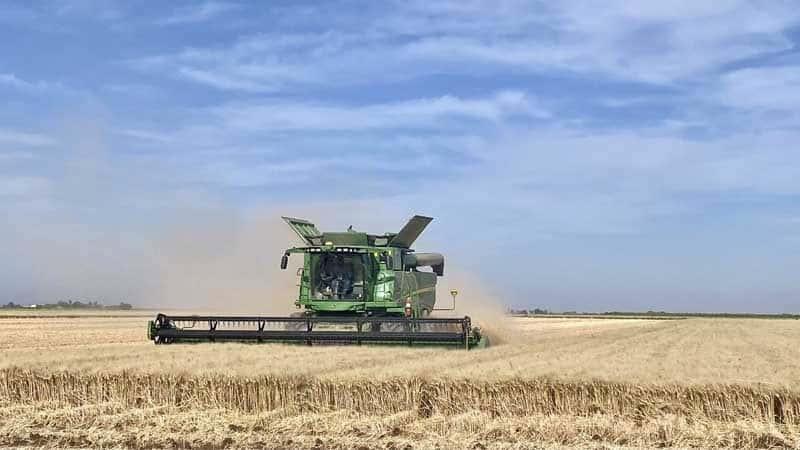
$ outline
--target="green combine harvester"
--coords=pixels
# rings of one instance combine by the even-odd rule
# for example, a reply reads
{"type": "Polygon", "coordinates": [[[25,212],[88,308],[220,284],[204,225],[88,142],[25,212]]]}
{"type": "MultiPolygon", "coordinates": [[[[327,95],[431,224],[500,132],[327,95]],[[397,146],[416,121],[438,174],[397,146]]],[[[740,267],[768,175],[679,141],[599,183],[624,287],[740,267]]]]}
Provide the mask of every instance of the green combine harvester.
{"type": "Polygon", "coordinates": [[[290,255],[303,255],[303,266],[298,269],[299,291],[295,306],[304,310],[287,317],[251,316],[180,316],[160,314],[149,325],[148,335],[155,343],[240,341],[318,344],[387,344],[417,346],[428,345],[452,346],[467,349],[488,346],[488,340],[477,327],[473,327],[469,317],[457,318],[431,317],[433,311],[454,310],[457,291],[452,290],[453,304],[451,308],[435,309],[437,278],[444,275],[444,256],[437,253],[417,253],[410,247],[433,218],[416,215],[399,232],[374,235],[355,231],[351,228],[344,232],[320,232],[312,222],[283,216],[284,220],[296,233],[306,245],[287,249],[281,259],[280,269],[287,269],[290,255]]]}

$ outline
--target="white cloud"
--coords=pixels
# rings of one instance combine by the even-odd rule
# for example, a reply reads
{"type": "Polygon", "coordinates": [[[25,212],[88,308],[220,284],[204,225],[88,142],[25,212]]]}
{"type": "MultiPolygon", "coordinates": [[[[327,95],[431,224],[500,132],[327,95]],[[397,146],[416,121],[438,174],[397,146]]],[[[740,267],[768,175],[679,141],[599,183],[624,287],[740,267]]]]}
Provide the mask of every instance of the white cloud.
{"type": "Polygon", "coordinates": [[[254,81],[242,76],[234,76],[218,71],[211,71],[186,67],[180,67],[177,72],[181,76],[187,79],[213,87],[224,90],[234,90],[250,92],[271,92],[279,90],[281,86],[276,83],[270,83],[263,81],[254,81]]]}
{"type": "Polygon", "coordinates": [[[127,96],[131,96],[140,99],[161,98],[165,95],[165,91],[154,85],[149,84],[125,83],[118,83],[114,82],[102,86],[102,89],[107,92],[127,96]]]}
{"type": "Polygon", "coordinates": [[[157,21],[158,25],[171,25],[195,23],[206,21],[225,13],[238,9],[239,5],[235,3],[214,1],[206,1],[199,4],[192,4],[191,6],[177,10],[171,15],[157,21]]]}
{"type": "Polygon", "coordinates": [[[17,131],[5,129],[0,129],[0,143],[28,146],[33,146],[31,147],[52,145],[56,142],[51,138],[44,135],[17,131]]]}
{"type": "Polygon", "coordinates": [[[121,135],[131,137],[141,140],[159,143],[170,143],[175,142],[175,138],[171,135],[166,133],[156,132],[146,130],[132,129],[122,129],[115,131],[121,135]]]}
{"type": "Polygon", "coordinates": [[[30,82],[22,79],[11,73],[0,73],[0,85],[4,85],[21,90],[32,92],[43,91],[57,87],[57,85],[42,81],[30,82]]]}
{"type": "Polygon", "coordinates": [[[124,4],[114,1],[80,0],[56,0],[50,3],[50,11],[55,12],[59,16],[70,16],[89,17],[105,21],[116,21],[123,18],[124,14],[121,8],[124,4]]]}
{"type": "MultiPolygon", "coordinates": [[[[524,218],[538,234],[628,234],[647,229],[653,220],[697,214],[718,200],[736,201],[750,197],[800,195],[800,157],[787,149],[787,143],[800,142],[800,133],[739,131],[719,138],[699,140],[684,137],[669,128],[600,131],[543,124],[530,129],[530,121],[507,120],[531,107],[532,100],[514,91],[477,99],[449,97],[357,106],[330,104],[284,103],[249,105],[230,104],[214,110],[199,123],[176,131],[171,147],[191,149],[191,160],[168,169],[173,182],[205,183],[210,186],[243,188],[293,186],[305,193],[303,185],[323,172],[342,191],[354,196],[353,189],[380,186],[380,196],[407,192],[396,184],[397,177],[422,177],[425,188],[410,200],[425,206],[433,202],[424,192],[437,192],[437,198],[449,200],[437,206],[449,213],[490,210],[502,217],[524,218]],[[356,172],[362,175],[355,179],[332,177],[356,172]],[[402,168],[395,162],[402,157],[402,168]]],[[[188,158],[176,156],[178,162],[188,158]]]]}
{"type": "Polygon", "coordinates": [[[767,52],[775,52],[792,48],[792,42],[783,33],[800,19],[797,11],[777,5],[763,9],[739,2],[732,2],[726,7],[716,4],[712,7],[668,3],[663,6],[640,5],[632,6],[625,2],[613,2],[599,9],[582,2],[560,2],[548,14],[552,21],[550,33],[506,33],[503,28],[486,27],[483,33],[426,35],[405,46],[404,51],[424,61],[439,61],[484,63],[521,68],[532,71],[560,70],[590,74],[595,73],[619,79],[663,84],[679,81],[712,72],[727,63],[767,52]]]}
{"type": "MultiPolygon", "coordinates": [[[[342,162],[377,172],[388,169],[364,154],[364,149],[397,147],[412,156],[414,169],[437,171],[452,177],[455,189],[474,189],[475,199],[485,193],[488,202],[524,202],[534,198],[543,209],[563,212],[564,218],[585,210],[598,217],[619,198],[622,219],[598,228],[623,230],[650,214],[680,211],[670,197],[696,192],[721,195],[738,190],[769,195],[794,194],[799,163],[784,143],[799,141],[795,134],[757,136],[752,130],[764,127],[759,121],[727,138],[692,140],[681,135],[688,127],[711,127],[719,122],[695,104],[677,114],[658,117],[655,130],[618,122],[605,131],[587,130],[585,124],[560,115],[556,100],[542,105],[547,86],[535,97],[521,91],[503,90],[503,82],[493,82],[496,74],[566,71],[598,79],[599,92],[607,78],[691,85],[708,91],[699,97],[736,108],[787,109],[798,103],[798,78],[793,68],[744,69],[718,77],[729,62],[788,48],[787,28],[797,23],[797,11],[777,3],[757,6],[731,0],[711,5],[689,2],[633,5],[615,1],[598,10],[578,1],[547,4],[503,2],[491,8],[474,2],[410,3],[374,16],[366,12],[363,21],[339,17],[311,31],[296,32],[291,21],[313,20],[314,13],[301,15],[295,7],[277,9],[274,32],[241,37],[232,42],[137,60],[140,69],[174,76],[223,90],[274,94],[192,111],[168,132],[121,125],[115,133],[138,140],[135,145],[170,148],[168,165],[183,180],[201,180],[226,186],[262,186],[266,175],[287,182],[303,179],[303,166],[328,169],[342,162]],[[401,99],[399,94],[385,93],[387,100],[349,103],[303,94],[303,86],[350,88],[356,83],[374,90],[379,83],[450,73],[483,79],[473,85],[498,91],[488,95],[445,95],[447,87],[434,88],[422,98],[401,99]],[[334,153],[350,147],[357,150],[332,160],[320,150],[309,157],[308,150],[332,148],[334,153]],[[447,158],[476,160],[475,167],[452,169],[447,158]],[[481,174],[503,173],[502,179],[481,178],[481,174]],[[190,155],[191,163],[182,163],[177,155],[190,155]],[[474,139],[463,146],[463,134],[474,139]],[[517,192],[534,189],[529,196],[517,192]]],[[[636,99],[600,92],[606,105],[624,109],[642,102],[662,106],[666,95],[652,97],[638,93],[636,99]]],[[[169,22],[205,20],[228,10],[206,3],[169,22]]],[[[28,85],[12,75],[5,78],[6,84],[28,85]]],[[[582,100],[567,92],[563,96],[580,105],[582,100]]],[[[698,99],[683,92],[682,102],[698,99]]]]}
{"type": "Polygon", "coordinates": [[[654,195],[658,198],[689,194],[688,201],[702,202],[702,195],[696,199],[691,194],[708,194],[725,195],[738,192],[767,195],[800,195],[800,157],[794,152],[786,152],[786,142],[800,142],[800,132],[739,132],[718,139],[697,141],[669,134],[622,131],[596,132],[560,130],[538,130],[534,132],[513,132],[495,143],[506,155],[496,163],[498,170],[503,167],[509,183],[543,187],[554,192],[605,190],[626,194],[654,195]]]}
{"type": "Polygon", "coordinates": [[[191,178],[201,182],[212,183],[228,187],[248,188],[311,182],[315,181],[317,173],[321,173],[335,165],[337,161],[330,159],[316,158],[312,160],[293,160],[286,162],[269,162],[254,164],[239,164],[228,161],[211,162],[198,170],[191,178]]]}
{"type": "Polygon", "coordinates": [[[455,120],[468,119],[489,122],[496,122],[516,115],[531,118],[549,118],[549,113],[535,104],[525,93],[517,91],[502,91],[490,97],[475,99],[465,99],[453,96],[417,99],[397,102],[359,106],[328,105],[324,104],[279,101],[256,104],[230,104],[213,110],[221,122],[234,129],[257,131],[296,130],[317,131],[419,128],[426,129],[447,128],[453,126],[455,120]]]}
{"type": "Polygon", "coordinates": [[[580,2],[535,3],[523,2],[502,2],[498,5],[450,3],[433,5],[428,2],[395,4],[396,8],[350,12],[343,10],[340,19],[329,24],[320,21],[321,32],[298,34],[291,25],[302,19],[307,27],[322,19],[323,11],[312,8],[309,14],[288,7],[276,20],[288,29],[245,37],[231,45],[188,49],[180,53],[137,61],[141,68],[162,71],[219,89],[255,92],[275,92],[308,84],[347,85],[407,79],[425,75],[469,72],[479,76],[515,71],[531,72],[562,71],[666,85],[711,74],[727,64],[766,53],[783,51],[793,46],[785,31],[800,23],[800,11],[788,4],[772,3],[757,5],[741,1],[727,1],[710,6],[684,2],[649,5],[612,2],[599,8],[580,2]]]}
{"type": "Polygon", "coordinates": [[[0,163],[6,162],[28,160],[33,159],[35,156],[33,152],[29,151],[4,150],[0,152],[0,163]]]}
{"type": "Polygon", "coordinates": [[[0,176],[0,197],[28,197],[45,195],[50,185],[49,181],[43,177],[21,176],[0,176]]]}
{"type": "Polygon", "coordinates": [[[800,66],[761,67],[742,69],[726,74],[722,78],[717,98],[722,103],[735,107],[750,110],[775,111],[792,111],[800,113],[800,66]]]}
{"type": "Polygon", "coordinates": [[[18,24],[24,22],[28,22],[33,21],[37,18],[37,14],[29,7],[9,4],[0,5],[0,23],[5,22],[18,24]]]}

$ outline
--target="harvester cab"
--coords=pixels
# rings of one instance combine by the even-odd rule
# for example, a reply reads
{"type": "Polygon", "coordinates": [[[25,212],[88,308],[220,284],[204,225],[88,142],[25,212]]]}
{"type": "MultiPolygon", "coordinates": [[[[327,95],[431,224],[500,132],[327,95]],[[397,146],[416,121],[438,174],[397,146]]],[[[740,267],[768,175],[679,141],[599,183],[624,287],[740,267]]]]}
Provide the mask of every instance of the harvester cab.
{"type": "Polygon", "coordinates": [[[321,232],[311,223],[305,220],[286,217],[282,217],[306,245],[288,249],[281,260],[281,268],[287,267],[289,256],[295,254],[304,258],[302,268],[298,270],[300,291],[295,304],[310,314],[320,315],[345,314],[360,314],[370,316],[402,316],[415,318],[428,317],[434,309],[437,277],[444,276],[444,257],[437,253],[415,253],[410,247],[433,218],[415,215],[399,233],[388,233],[377,235],[354,231],[352,227],[346,232],[321,232]]]}
{"type": "MultiPolygon", "coordinates": [[[[306,220],[289,217],[282,218],[299,237],[304,245],[287,249],[281,257],[280,268],[287,269],[290,258],[302,257],[302,265],[297,271],[299,290],[294,303],[300,311],[288,317],[194,316],[168,316],[160,313],[150,324],[149,337],[157,343],[168,343],[185,341],[254,340],[259,342],[350,343],[376,343],[418,345],[428,344],[460,346],[467,349],[487,345],[488,341],[477,327],[472,327],[470,318],[430,318],[435,309],[437,278],[444,275],[444,256],[438,253],[417,253],[411,247],[433,218],[416,215],[398,233],[370,234],[353,230],[352,226],[343,232],[320,232],[313,223],[306,220]]],[[[451,291],[454,306],[457,291],[451,291]]]]}

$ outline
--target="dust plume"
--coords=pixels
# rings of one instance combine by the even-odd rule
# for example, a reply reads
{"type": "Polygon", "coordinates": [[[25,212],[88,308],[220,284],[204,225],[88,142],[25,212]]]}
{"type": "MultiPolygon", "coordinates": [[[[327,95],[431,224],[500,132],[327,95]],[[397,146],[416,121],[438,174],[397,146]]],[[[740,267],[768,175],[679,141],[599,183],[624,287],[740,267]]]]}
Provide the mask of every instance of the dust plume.
{"type": "MultiPolygon", "coordinates": [[[[144,308],[263,314],[293,313],[297,290],[296,268],[303,262],[300,255],[291,256],[289,269],[281,271],[278,264],[284,249],[301,243],[280,218],[281,214],[309,218],[325,230],[345,230],[351,223],[356,229],[375,233],[398,231],[408,217],[417,212],[379,198],[331,202],[318,195],[311,201],[270,201],[245,207],[223,196],[221,187],[184,177],[189,170],[167,157],[111,148],[113,139],[101,113],[90,120],[71,120],[54,132],[58,145],[41,155],[37,184],[31,179],[26,194],[6,203],[0,217],[0,245],[11,257],[0,260],[0,302],[53,303],[63,300],[96,301],[109,305],[125,302],[144,308]]],[[[503,334],[503,307],[475,277],[448,266],[448,273],[440,281],[438,306],[447,306],[451,300],[449,289],[460,289],[457,314],[469,315],[493,333],[503,334]]]]}
{"type": "Polygon", "coordinates": [[[456,305],[455,311],[440,311],[435,314],[439,316],[471,316],[474,325],[478,325],[489,338],[492,345],[512,343],[515,332],[513,324],[505,312],[505,306],[502,301],[497,295],[491,294],[491,285],[481,280],[480,276],[450,264],[446,265],[445,276],[437,281],[436,308],[448,308],[452,306],[453,298],[450,294],[451,290],[457,290],[456,305]]]}
{"type": "MultiPolygon", "coordinates": [[[[295,310],[293,302],[297,295],[295,271],[303,258],[293,255],[286,271],[279,270],[280,257],[286,248],[301,244],[294,234],[281,220],[280,215],[293,215],[323,221],[320,225],[344,229],[351,223],[357,227],[386,213],[379,202],[318,202],[282,203],[266,196],[266,202],[243,206],[224,196],[225,186],[196,178],[197,167],[183,167],[180,158],[148,153],[147,149],[115,149],[113,131],[102,112],[88,111],[86,118],[68,118],[52,132],[57,144],[37,155],[36,175],[18,181],[20,194],[12,198],[4,197],[0,217],[0,245],[10,257],[0,258],[0,301],[24,304],[53,303],[63,300],[96,301],[109,305],[125,301],[139,307],[281,314],[295,310]]],[[[175,148],[173,153],[180,154],[184,149],[175,148]]]]}
{"type": "Polygon", "coordinates": [[[101,116],[93,120],[69,120],[53,131],[55,146],[41,149],[29,166],[20,167],[20,173],[30,173],[27,179],[36,180],[36,189],[24,189],[12,197],[3,197],[2,220],[0,224],[0,248],[4,249],[4,258],[0,258],[0,300],[24,304],[53,303],[66,300],[97,301],[107,304],[137,301],[156,284],[156,277],[151,263],[152,257],[149,240],[140,227],[142,215],[136,215],[136,202],[157,202],[165,196],[149,189],[143,192],[133,192],[149,177],[134,164],[116,160],[108,149],[106,132],[101,116]]]}
{"type": "Polygon", "coordinates": [[[285,271],[279,270],[279,262],[284,250],[298,243],[294,234],[280,218],[278,213],[262,211],[257,213],[243,214],[233,211],[219,210],[212,214],[207,213],[194,218],[183,216],[167,226],[162,235],[157,237],[158,253],[155,261],[159,276],[159,289],[153,294],[160,308],[194,309],[200,311],[263,314],[288,314],[294,310],[293,302],[296,297],[296,268],[302,265],[302,257],[290,258],[290,265],[285,271]]]}
{"type": "Polygon", "coordinates": [[[298,294],[298,278],[296,273],[303,263],[303,255],[291,255],[287,270],[279,270],[280,259],[286,249],[304,244],[280,217],[284,215],[306,218],[316,223],[322,229],[345,229],[350,224],[360,227],[356,211],[377,211],[381,209],[364,203],[330,202],[324,204],[282,205],[246,210],[219,208],[196,210],[184,210],[172,216],[165,226],[160,227],[154,241],[158,245],[155,261],[159,279],[159,287],[150,297],[157,302],[151,304],[160,308],[192,309],[199,311],[283,315],[298,311],[294,304],[298,294]]]}

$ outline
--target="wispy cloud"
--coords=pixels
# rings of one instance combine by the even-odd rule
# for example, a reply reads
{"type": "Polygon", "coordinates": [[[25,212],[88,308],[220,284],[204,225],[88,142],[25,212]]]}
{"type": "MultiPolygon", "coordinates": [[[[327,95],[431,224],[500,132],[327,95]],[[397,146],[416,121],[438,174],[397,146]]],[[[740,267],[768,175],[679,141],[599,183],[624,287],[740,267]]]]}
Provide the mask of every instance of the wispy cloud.
{"type": "MultiPolygon", "coordinates": [[[[5,129],[0,129],[0,144],[9,144],[35,147],[52,145],[56,142],[51,138],[45,135],[5,129]]],[[[2,153],[2,148],[0,148],[0,153],[2,153]]]]}
{"type": "Polygon", "coordinates": [[[0,176],[0,197],[14,197],[41,196],[46,194],[50,185],[49,180],[42,177],[16,176],[0,176]]]}
{"type": "Polygon", "coordinates": [[[717,98],[721,103],[745,110],[772,111],[779,111],[800,113],[800,65],[782,66],[749,68],[738,70],[725,74],[722,78],[717,98]]]}
{"type": "Polygon", "coordinates": [[[6,22],[7,23],[14,23],[29,22],[34,20],[38,17],[34,10],[29,7],[17,5],[13,5],[9,3],[0,6],[0,23],[6,22]]]}
{"type": "Polygon", "coordinates": [[[117,21],[123,18],[124,14],[123,10],[124,2],[122,3],[115,1],[75,0],[55,0],[50,3],[51,10],[55,12],[57,16],[68,16],[89,17],[103,21],[117,21]]]}
{"type": "Polygon", "coordinates": [[[212,71],[188,67],[180,67],[177,72],[178,75],[186,79],[210,86],[218,89],[251,92],[274,92],[279,90],[282,86],[280,83],[263,80],[251,80],[246,77],[234,76],[216,71],[212,71]]]}
{"type": "Polygon", "coordinates": [[[155,132],[151,131],[135,129],[122,129],[116,131],[117,134],[142,140],[158,143],[170,143],[176,141],[174,137],[166,133],[155,132]]]}
{"type": "Polygon", "coordinates": [[[20,78],[12,73],[0,73],[0,86],[5,86],[28,92],[40,92],[52,89],[61,89],[61,84],[43,81],[30,82],[20,78]]]}
{"type": "Polygon", "coordinates": [[[366,84],[378,77],[385,81],[409,79],[418,76],[463,72],[468,67],[473,74],[492,75],[514,70],[530,73],[562,72],[657,84],[671,84],[713,73],[727,64],[767,53],[781,52],[793,47],[787,31],[800,22],[800,13],[786,4],[774,3],[757,7],[747,2],[732,1],[709,8],[682,3],[673,10],[652,6],[630,7],[623,2],[612,2],[600,13],[579,2],[561,2],[551,5],[509,2],[496,9],[456,4],[434,5],[423,3],[357,11],[358,19],[340,21],[345,25],[319,33],[298,33],[292,28],[297,17],[281,18],[288,29],[243,37],[231,45],[189,49],[179,53],[140,60],[138,65],[161,71],[166,69],[180,77],[220,89],[256,92],[273,92],[309,84],[366,84]]]}
{"type": "Polygon", "coordinates": [[[273,131],[286,130],[309,131],[386,129],[441,129],[455,125],[466,119],[494,122],[516,116],[539,119],[549,117],[549,113],[522,92],[516,91],[504,91],[487,98],[465,99],[453,96],[419,99],[389,103],[358,106],[328,105],[316,103],[265,102],[253,105],[228,105],[213,109],[219,121],[232,128],[255,131],[273,131]]]}
{"type": "Polygon", "coordinates": [[[214,1],[207,1],[197,4],[192,4],[186,7],[180,8],[170,15],[164,18],[157,20],[156,23],[160,25],[172,25],[198,23],[207,21],[218,16],[229,12],[238,9],[239,5],[235,3],[214,1]]]}

